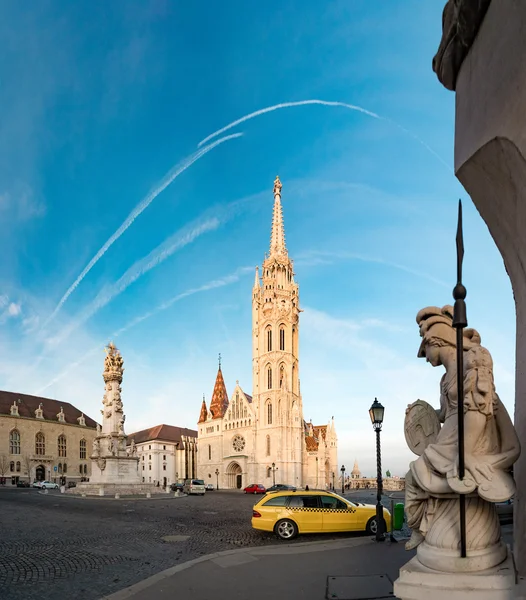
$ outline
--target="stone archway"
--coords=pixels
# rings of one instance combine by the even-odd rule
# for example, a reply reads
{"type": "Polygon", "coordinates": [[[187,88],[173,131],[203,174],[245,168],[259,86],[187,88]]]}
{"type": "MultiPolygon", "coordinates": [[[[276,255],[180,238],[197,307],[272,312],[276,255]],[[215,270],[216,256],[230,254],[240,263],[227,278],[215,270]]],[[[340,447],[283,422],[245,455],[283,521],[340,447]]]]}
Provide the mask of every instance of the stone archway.
{"type": "Polygon", "coordinates": [[[35,477],[36,481],[44,481],[45,479],[45,475],[46,471],[44,465],[40,465],[36,467],[35,472],[35,477]]]}
{"type": "Polygon", "coordinates": [[[243,484],[242,479],[242,469],[240,465],[236,462],[232,462],[228,467],[226,472],[227,480],[227,487],[231,489],[241,489],[243,484]]]}

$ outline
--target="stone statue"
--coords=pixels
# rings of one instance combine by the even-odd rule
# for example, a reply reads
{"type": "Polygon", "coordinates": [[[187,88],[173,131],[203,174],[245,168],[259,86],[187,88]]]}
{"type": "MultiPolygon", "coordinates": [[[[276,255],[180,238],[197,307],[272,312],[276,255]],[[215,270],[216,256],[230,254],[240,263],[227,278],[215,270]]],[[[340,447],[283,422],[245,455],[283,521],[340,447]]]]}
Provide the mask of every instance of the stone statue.
{"type": "Polygon", "coordinates": [[[106,374],[115,374],[121,378],[124,370],[123,365],[123,359],[120,352],[112,342],[105,349],[106,355],[105,359],[104,368],[106,374]]]}
{"type": "Polygon", "coordinates": [[[100,451],[100,442],[98,438],[94,438],[93,443],[93,455],[99,455],[100,451]]]}
{"type": "Polygon", "coordinates": [[[99,424],[97,424],[97,436],[100,436],[101,434],[101,425],[99,424]]]}
{"type": "Polygon", "coordinates": [[[479,333],[473,329],[464,329],[464,396],[462,400],[465,432],[465,477],[461,481],[458,476],[458,451],[456,355],[456,330],[452,327],[453,307],[426,307],[416,315],[422,341],[418,354],[433,366],[444,366],[446,371],[440,382],[440,408],[436,412],[420,399],[406,410],[406,437],[412,450],[420,455],[410,466],[406,479],[406,510],[408,525],[413,531],[406,549],[418,548],[418,558],[425,566],[441,571],[456,571],[460,538],[458,522],[459,505],[458,494],[466,494],[467,558],[463,558],[463,571],[477,571],[493,567],[506,559],[506,549],[500,541],[500,528],[494,502],[509,500],[515,492],[515,486],[510,470],[520,453],[520,444],[508,413],[498,396],[494,385],[492,357],[482,345],[479,333]]]}
{"type": "Polygon", "coordinates": [[[124,434],[124,423],[125,419],[123,415],[123,417],[120,421],[119,419],[118,427],[118,431],[119,435],[123,436],[124,434]]]}

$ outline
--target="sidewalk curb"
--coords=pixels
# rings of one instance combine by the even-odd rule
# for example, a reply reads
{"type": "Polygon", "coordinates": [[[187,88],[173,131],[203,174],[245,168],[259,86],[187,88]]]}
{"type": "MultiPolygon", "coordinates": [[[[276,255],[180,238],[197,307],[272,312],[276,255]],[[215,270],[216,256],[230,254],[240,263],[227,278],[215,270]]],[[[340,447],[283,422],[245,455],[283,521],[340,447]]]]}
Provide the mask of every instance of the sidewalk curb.
{"type": "Polygon", "coordinates": [[[319,541],[283,545],[278,543],[271,546],[260,546],[222,551],[205,555],[169,568],[126,588],[100,598],[100,600],[125,600],[167,578],[201,563],[229,555],[244,553],[252,555],[287,554],[294,554],[330,550],[336,550],[342,548],[361,546],[367,543],[374,543],[368,535],[364,537],[356,537],[339,540],[319,541]]]}
{"type": "Polygon", "coordinates": [[[85,501],[88,500],[95,500],[99,501],[103,500],[124,501],[134,501],[145,500],[178,499],[187,497],[187,495],[175,496],[171,493],[167,494],[160,493],[148,498],[145,496],[121,496],[117,499],[112,495],[101,496],[93,495],[89,495],[83,496],[79,494],[70,494],[64,493],[54,494],[50,494],[43,491],[38,491],[39,494],[53,498],[62,498],[77,499],[85,501]]]}

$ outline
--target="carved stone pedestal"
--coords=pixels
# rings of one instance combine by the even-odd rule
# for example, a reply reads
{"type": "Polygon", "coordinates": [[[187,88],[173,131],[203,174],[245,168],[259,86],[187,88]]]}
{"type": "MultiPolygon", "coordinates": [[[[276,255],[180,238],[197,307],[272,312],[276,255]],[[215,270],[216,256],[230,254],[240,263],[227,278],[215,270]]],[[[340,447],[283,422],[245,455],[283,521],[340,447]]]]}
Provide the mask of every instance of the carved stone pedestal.
{"type": "Polygon", "coordinates": [[[511,551],[508,549],[507,556],[503,563],[490,569],[474,573],[466,572],[447,573],[433,570],[425,566],[415,557],[400,569],[400,574],[394,585],[394,595],[401,600],[470,600],[515,600],[516,575],[511,551]]]}

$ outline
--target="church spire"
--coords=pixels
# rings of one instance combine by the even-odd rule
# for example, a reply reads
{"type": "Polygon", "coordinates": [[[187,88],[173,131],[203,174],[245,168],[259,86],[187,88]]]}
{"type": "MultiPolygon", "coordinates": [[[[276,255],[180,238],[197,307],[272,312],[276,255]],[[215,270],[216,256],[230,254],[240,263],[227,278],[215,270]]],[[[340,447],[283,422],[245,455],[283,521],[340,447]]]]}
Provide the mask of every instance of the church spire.
{"type": "Polygon", "coordinates": [[[203,393],[203,398],[201,410],[199,419],[198,423],[206,422],[206,421],[208,417],[208,413],[204,395],[203,393]]]}
{"type": "Polygon", "coordinates": [[[221,355],[219,355],[219,366],[215,384],[210,404],[210,412],[213,419],[223,418],[224,415],[228,407],[228,398],[225,384],[221,368],[221,355]]]}
{"type": "Polygon", "coordinates": [[[282,254],[286,255],[287,253],[285,242],[285,238],[281,200],[281,195],[282,183],[277,175],[274,183],[274,187],[273,191],[274,195],[274,204],[270,248],[270,256],[282,254]]]}
{"type": "Polygon", "coordinates": [[[255,279],[254,286],[255,288],[259,288],[260,287],[259,268],[260,267],[256,266],[255,271],[255,279]]]}

